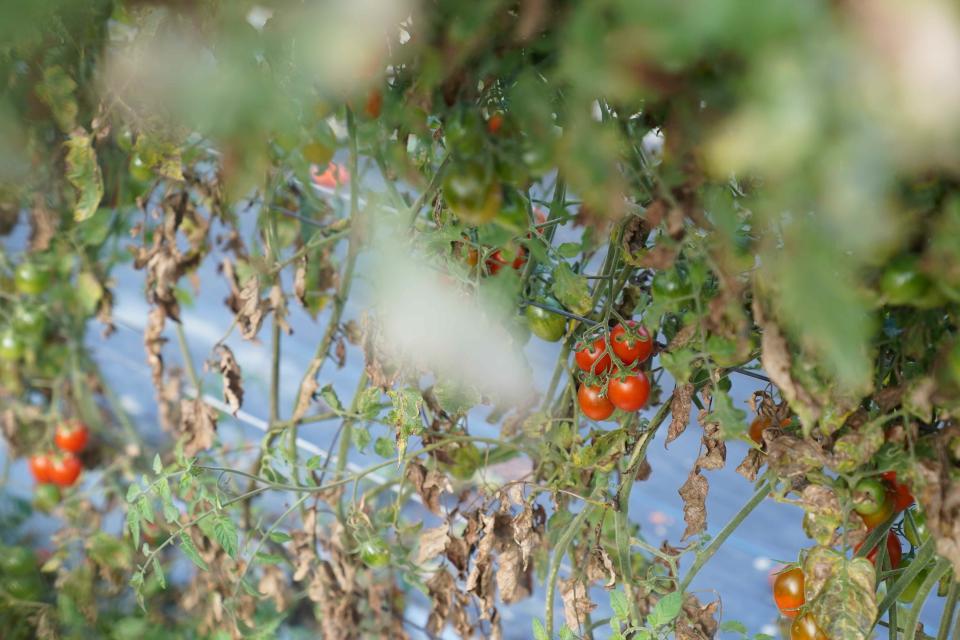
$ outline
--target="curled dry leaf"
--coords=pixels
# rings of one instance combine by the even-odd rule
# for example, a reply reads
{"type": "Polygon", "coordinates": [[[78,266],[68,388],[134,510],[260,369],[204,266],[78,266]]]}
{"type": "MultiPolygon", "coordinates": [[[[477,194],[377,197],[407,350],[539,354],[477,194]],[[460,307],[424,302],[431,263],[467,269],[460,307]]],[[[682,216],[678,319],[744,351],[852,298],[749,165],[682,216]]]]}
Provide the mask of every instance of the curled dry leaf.
{"type": "Polygon", "coordinates": [[[576,632],[583,628],[586,622],[586,617],[598,606],[589,599],[586,587],[582,581],[575,578],[558,580],[564,615],[567,627],[576,632]]]}
{"type": "Polygon", "coordinates": [[[443,525],[422,531],[419,537],[419,547],[415,562],[419,564],[435,559],[445,552],[447,546],[450,541],[449,530],[449,524],[445,523],[443,525]]]}
{"type": "Polygon", "coordinates": [[[611,558],[606,550],[602,546],[598,545],[591,550],[586,572],[588,578],[591,582],[604,580],[604,588],[610,590],[614,588],[616,584],[616,572],[611,558]]]}
{"type": "Polygon", "coordinates": [[[693,384],[688,383],[675,386],[671,402],[671,421],[665,441],[665,447],[672,442],[684,432],[689,422],[692,404],[692,400],[695,389],[693,384]]]}
{"type": "Polygon", "coordinates": [[[426,507],[434,514],[441,515],[440,497],[444,491],[451,493],[452,487],[448,478],[443,474],[434,469],[427,470],[425,466],[413,460],[407,467],[406,477],[412,484],[426,507]]]}
{"type": "Polygon", "coordinates": [[[837,528],[842,524],[842,513],[839,501],[834,491],[826,486],[810,484],[802,490],[800,498],[801,505],[807,514],[803,521],[803,527],[808,536],[821,545],[828,545],[831,541],[837,528]]]}
{"type": "Polygon", "coordinates": [[[293,579],[296,583],[303,580],[308,574],[317,557],[316,544],[316,509],[309,509],[305,515],[303,529],[291,532],[291,540],[289,544],[294,568],[293,579]]]}
{"type": "Polygon", "coordinates": [[[766,463],[780,475],[786,477],[792,477],[801,476],[812,470],[821,468],[827,464],[829,457],[819,444],[808,439],[801,439],[779,432],[771,427],[764,432],[764,437],[767,447],[766,463]]]}
{"type": "Polygon", "coordinates": [[[279,285],[276,284],[271,287],[268,297],[269,308],[274,315],[275,320],[280,328],[288,335],[292,335],[293,331],[286,319],[288,314],[286,299],[282,289],[279,285]]]}
{"type": "Polygon", "coordinates": [[[465,638],[473,637],[473,627],[470,621],[468,610],[470,600],[468,596],[459,590],[455,579],[446,569],[440,568],[430,579],[426,584],[431,604],[431,609],[427,622],[427,630],[436,635],[440,635],[448,623],[452,625],[460,637],[465,638]]]}
{"type": "Polygon", "coordinates": [[[29,241],[31,251],[46,251],[50,246],[51,241],[55,236],[60,223],[59,216],[46,205],[45,196],[39,192],[35,195],[30,214],[30,234],[29,241]]]}
{"type": "Polygon", "coordinates": [[[756,480],[758,473],[764,462],[764,455],[759,449],[749,449],[746,456],[736,469],[737,473],[752,482],[756,480]]]}
{"type": "Polygon", "coordinates": [[[244,392],[242,385],[242,377],[240,368],[231,349],[225,345],[221,345],[216,348],[220,357],[218,365],[219,371],[222,377],[223,396],[235,417],[242,405],[244,392]]]}
{"type": "Polygon", "coordinates": [[[703,531],[706,526],[706,509],[705,502],[709,488],[709,484],[706,478],[701,475],[699,467],[695,465],[687,479],[678,491],[684,503],[683,509],[686,528],[681,540],[685,540],[691,536],[703,531]]]}
{"type": "Polygon", "coordinates": [[[193,400],[183,399],[180,404],[180,411],[181,417],[179,435],[183,442],[183,450],[185,455],[189,457],[194,456],[201,451],[208,449],[213,444],[217,425],[217,411],[198,398],[193,400]]]}
{"type": "Polygon", "coordinates": [[[258,276],[254,275],[249,278],[241,289],[238,296],[239,307],[236,312],[237,323],[241,334],[244,339],[251,340],[256,337],[262,324],[266,305],[260,298],[260,284],[258,276]]]}
{"type": "Polygon", "coordinates": [[[256,590],[266,599],[272,599],[276,611],[280,613],[286,610],[290,601],[290,595],[285,572],[279,566],[270,564],[265,564],[256,590]]]}
{"type": "Polygon", "coordinates": [[[152,382],[156,389],[160,390],[163,384],[163,373],[164,367],[162,353],[162,349],[167,340],[162,334],[165,326],[166,315],[161,307],[157,306],[152,308],[148,314],[144,334],[144,344],[147,356],[147,361],[151,371],[152,382]]]}
{"type": "Polygon", "coordinates": [[[718,599],[703,606],[693,594],[686,594],[682,607],[682,611],[677,621],[676,640],[710,640],[716,637],[719,625],[715,618],[721,602],[718,599]]]}
{"type": "Polygon", "coordinates": [[[702,443],[704,451],[697,460],[696,464],[703,469],[712,470],[717,470],[723,468],[726,458],[726,446],[721,434],[721,426],[717,423],[705,421],[701,415],[701,423],[703,427],[702,443]]]}
{"type": "Polygon", "coordinates": [[[532,591],[532,573],[524,569],[520,548],[514,543],[506,546],[497,556],[497,569],[495,577],[501,600],[507,605],[521,600],[529,596],[532,591]]]}
{"type": "Polygon", "coordinates": [[[319,387],[316,377],[322,363],[322,359],[318,358],[314,358],[310,363],[304,377],[298,392],[297,401],[293,412],[291,416],[291,421],[298,421],[305,416],[314,399],[319,387]]]}

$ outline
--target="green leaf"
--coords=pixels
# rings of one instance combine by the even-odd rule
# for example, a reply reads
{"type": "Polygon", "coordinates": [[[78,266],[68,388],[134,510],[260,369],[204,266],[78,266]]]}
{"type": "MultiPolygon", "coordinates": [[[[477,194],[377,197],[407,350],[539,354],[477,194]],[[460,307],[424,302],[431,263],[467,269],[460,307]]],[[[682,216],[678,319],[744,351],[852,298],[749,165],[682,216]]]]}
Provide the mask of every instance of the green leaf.
{"type": "Polygon", "coordinates": [[[284,532],[278,531],[274,531],[269,534],[270,540],[277,543],[281,544],[286,543],[292,540],[292,537],[288,534],[284,532]]]}
{"type": "Polygon", "coordinates": [[[126,495],[126,501],[129,503],[133,503],[141,493],[141,487],[135,483],[131,483],[128,487],[126,495]]]}
{"type": "Polygon", "coordinates": [[[224,516],[217,516],[214,520],[212,530],[215,539],[230,557],[235,558],[238,550],[238,531],[236,525],[231,518],[224,516]]]}
{"type": "Polygon", "coordinates": [[[559,245],[556,250],[561,257],[569,259],[578,256],[582,250],[582,246],[578,243],[566,242],[559,245]]]}
{"type": "Polygon", "coordinates": [[[128,509],[126,515],[126,527],[133,541],[135,547],[139,547],[140,541],[140,515],[137,509],[132,504],[128,509]]]}
{"type": "Polygon", "coordinates": [[[421,433],[423,429],[423,423],[421,417],[421,411],[423,400],[419,390],[408,387],[398,391],[391,390],[387,392],[393,404],[393,410],[387,415],[387,421],[396,427],[396,442],[398,457],[401,460],[405,452],[409,436],[421,433]]]}
{"type": "Polygon", "coordinates": [[[727,392],[717,388],[714,394],[713,399],[713,406],[710,415],[710,419],[715,421],[720,424],[723,436],[727,438],[742,436],[745,434],[747,427],[745,420],[747,415],[745,411],[734,407],[731,398],[727,392]]]}
{"type": "Polygon", "coordinates": [[[481,395],[476,389],[459,383],[449,378],[443,378],[434,387],[434,392],[442,408],[451,415],[457,415],[465,412],[481,402],[481,395]]]}
{"type": "Polygon", "coordinates": [[[565,624],[560,630],[560,640],[577,640],[578,636],[565,624]]]}
{"type": "Polygon", "coordinates": [[[381,408],[381,391],[378,387],[372,386],[364,389],[355,401],[357,414],[361,415],[364,419],[371,420],[377,417],[381,408]]]}
{"type": "Polygon", "coordinates": [[[103,295],[104,291],[102,286],[96,277],[91,273],[87,271],[83,271],[77,275],[76,282],[76,292],[77,298],[83,311],[86,315],[90,315],[96,310],[103,295]]]}
{"type": "Polygon", "coordinates": [[[683,348],[670,352],[664,352],[660,354],[660,361],[663,366],[675,379],[679,383],[685,383],[690,380],[692,364],[694,360],[698,357],[695,350],[683,348]]]}
{"type": "Polygon", "coordinates": [[[329,383],[321,389],[320,394],[321,397],[332,410],[338,413],[343,413],[344,409],[342,404],[333,388],[329,383]]]}
{"type": "Polygon", "coordinates": [[[189,536],[185,531],[181,531],[179,535],[180,543],[180,547],[190,560],[199,568],[205,571],[209,571],[209,567],[199,554],[199,553],[189,536]]]}
{"type": "Polygon", "coordinates": [[[152,504],[146,495],[141,495],[136,502],[137,509],[143,519],[152,524],[155,523],[155,516],[152,504]]]}
{"type": "Polygon", "coordinates": [[[395,441],[384,437],[378,437],[374,444],[374,452],[381,457],[388,458],[393,456],[395,452],[395,441]]]}
{"type": "Polygon", "coordinates": [[[610,598],[611,607],[617,617],[623,620],[629,620],[630,614],[628,602],[624,593],[620,591],[612,591],[610,598]]]}
{"type": "Polygon", "coordinates": [[[152,559],[152,564],[154,575],[158,582],[161,589],[165,589],[166,585],[165,577],[163,569],[159,562],[158,558],[155,554],[152,559]]]}
{"type": "Polygon", "coordinates": [[[675,591],[663,596],[656,604],[650,615],[649,624],[654,627],[659,627],[664,626],[672,622],[679,615],[682,605],[683,599],[681,591],[675,591]]]}
{"type": "Polygon", "coordinates": [[[538,618],[534,618],[532,623],[533,635],[535,640],[549,640],[549,637],[546,631],[542,622],[538,618]]]}
{"type": "Polygon", "coordinates": [[[49,106],[56,122],[61,131],[68,133],[75,128],[78,112],[78,105],[74,94],[78,84],[71,78],[61,66],[55,65],[44,70],[43,79],[36,87],[36,93],[40,100],[49,106]]]}
{"type": "Polygon", "coordinates": [[[173,503],[173,498],[168,479],[165,477],[158,482],[158,494],[161,500],[164,519],[171,524],[176,524],[179,520],[180,512],[173,503]]]}
{"type": "Polygon", "coordinates": [[[355,425],[351,432],[351,437],[354,447],[360,452],[365,453],[365,450],[371,441],[371,435],[368,429],[360,425],[355,425]]]}
{"type": "Polygon", "coordinates": [[[581,275],[574,273],[568,264],[561,261],[553,271],[553,280],[552,291],[555,297],[568,309],[580,315],[585,315],[592,310],[592,301],[587,279],[581,275]]]}
{"type": "Polygon", "coordinates": [[[67,148],[66,163],[67,167],[66,176],[70,183],[78,192],[77,199],[74,209],[74,218],[78,223],[88,219],[96,213],[104,192],[103,179],[90,136],[81,128],[71,134],[70,138],[66,143],[67,148]]]}
{"type": "Polygon", "coordinates": [[[159,475],[163,470],[163,466],[161,458],[158,452],[154,457],[153,464],[153,470],[155,474],[159,475]]]}

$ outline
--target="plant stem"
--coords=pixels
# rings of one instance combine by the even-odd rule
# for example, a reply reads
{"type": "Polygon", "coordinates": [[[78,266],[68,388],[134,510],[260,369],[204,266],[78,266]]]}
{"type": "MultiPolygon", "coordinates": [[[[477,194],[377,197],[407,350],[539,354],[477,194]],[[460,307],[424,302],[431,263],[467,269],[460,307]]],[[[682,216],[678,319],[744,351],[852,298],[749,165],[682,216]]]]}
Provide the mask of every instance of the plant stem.
{"type": "Polygon", "coordinates": [[[937,636],[937,640],[947,640],[947,636],[954,616],[958,600],[958,592],[960,592],[956,578],[951,581],[937,636]]]}
{"type": "Polygon", "coordinates": [[[770,480],[764,480],[759,488],[750,499],[724,527],[705,549],[698,554],[693,564],[680,584],[680,591],[686,590],[692,580],[726,540],[748,515],[760,504],[770,491],[772,483],[770,480]]]}
{"type": "Polygon", "coordinates": [[[568,548],[583,522],[595,508],[589,505],[584,505],[583,509],[574,517],[563,531],[555,548],[546,584],[545,622],[546,632],[549,638],[553,638],[553,605],[555,594],[556,583],[560,566],[568,548]]]}

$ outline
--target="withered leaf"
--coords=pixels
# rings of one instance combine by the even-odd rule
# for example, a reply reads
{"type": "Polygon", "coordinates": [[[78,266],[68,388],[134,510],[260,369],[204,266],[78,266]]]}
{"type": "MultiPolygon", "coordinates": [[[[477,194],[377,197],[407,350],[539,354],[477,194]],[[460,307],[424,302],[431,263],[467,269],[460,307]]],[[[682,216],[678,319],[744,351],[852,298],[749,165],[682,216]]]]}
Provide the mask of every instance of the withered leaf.
{"type": "Polygon", "coordinates": [[[309,308],[306,297],[307,271],[307,257],[305,256],[297,262],[297,266],[294,277],[294,293],[303,308],[309,308]]]}
{"type": "Polygon", "coordinates": [[[422,531],[419,538],[419,547],[415,563],[420,564],[435,559],[443,554],[450,540],[449,533],[449,524],[445,523],[443,525],[422,531]]]}
{"type": "Polygon", "coordinates": [[[501,600],[507,604],[516,602],[529,596],[532,590],[532,572],[524,569],[519,546],[512,544],[498,554],[497,562],[498,566],[495,577],[501,600]]]}
{"type": "Polygon", "coordinates": [[[434,514],[441,515],[440,497],[444,491],[453,492],[449,479],[443,474],[434,469],[427,470],[425,466],[416,461],[412,461],[408,466],[406,476],[412,484],[426,507],[434,514]]]}
{"type": "Polygon", "coordinates": [[[566,625],[575,632],[580,630],[585,624],[587,615],[598,606],[589,599],[586,588],[583,582],[574,578],[569,579],[562,579],[558,580],[566,625]]]}
{"type": "Polygon", "coordinates": [[[706,526],[706,509],[705,502],[709,488],[709,484],[705,477],[701,475],[699,467],[695,465],[684,484],[680,488],[678,492],[683,500],[684,520],[686,524],[686,529],[681,539],[685,540],[691,536],[703,531],[706,526]]]}
{"type": "Polygon", "coordinates": [[[253,275],[246,282],[239,293],[238,300],[239,307],[236,313],[237,323],[243,338],[249,340],[255,338],[263,322],[264,310],[265,305],[260,298],[260,285],[258,276],[253,275]]]}
{"type": "Polygon", "coordinates": [[[208,449],[213,444],[217,425],[217,411],[198,398],[194,400],[181,400],[180,408],[181,412],[180,435],[183,440],[183,446],[184,454],[189,457],[194,456],[201,451],[208,449]]]}
{"type": "Polygon", "coordinates": [[[717,470],[724,467],[726,456],[726,446],[721,434],[721,429],[719,424],[702,420],[701,421],[703,428],[702,444],[704,448],[704,453],[697,459],[696,464],[703,469],[712,470],[717,470]]]}
{"type": "Polygon", "coordinates": [[[756,449],[750,449],[743,460],[736,469],[739,474],[751,482],[755,481],[759,471],[764,462],[764,457],[762,452],[756,449]]]}
{"type": "Polygon", "coordinates": [[[426,584],[432,605],[427,624],[427,629],[432,633],[439,636],[449,621],[461,638],[473,637],[473,630],[467,611],[469,604],[469,598],[459,590],[453,577],[445,568],[440,568],[430,579],[426,584]]]}
{"type": "Polygon", "coordinates": [[[290,595],[285,573],[279,566],[270,564],[264,564],[263,567],[261,577],[258,583],[257,590],[263,597],[272,599],[274,604],[275,609],[279,614],[287,609],[290,595]]]}
{"type": "Polygon", "coordinates": [[[305,416],[314,399],[319,387],[316,377],[322,363],[322,359],[314,358],[310,363],[304,377],[298,392],[296,405],[291,417],[291,421],[298,421],[305,416]]]}
{"type": "Polygon", "coordinates": [[[715,637],[719,626],[715,616],[719,608],[720,601],[716,600],[705,605],[701,605],[698,599],[692,594],[686,594],[682,608],[682,612],[677,622],[676,635],[676,640],[710,640],[715,637]]]}
{"type": "Polygon", "coordinates": [[[231,349],[225,345],[221,345],[217,348],[220,358],[218,366],[222,378],[223,396],[235,417],[242,405],[244,392],[242,385],[242,377],[240,368],[231,349]]]}
{"type": "Polygon", "coordinates": [[[286,299],[280,286],[275,284],[271,288],[268,297],[269,306],[279,327],[288,335],[292,335],[293,331],[286,319],[288,313],[286,299]]]}
{"type": "Polygon", "coordinates": [[[590,581],[604,580],[604,588],[610,590],[614,588],[616,583],[616,572],[611,558],[606,550],[601,545],[597,545],[591,551],[586,573],[590,581]]]}
{"type": "Polygon", "coordinates": [[[692,399],[695,389],[693,384],[687,383],[675,386],[671,402],[671,421],[665,441],[665,447],[684,432],[689,422],[692,404],[692,399]]]}

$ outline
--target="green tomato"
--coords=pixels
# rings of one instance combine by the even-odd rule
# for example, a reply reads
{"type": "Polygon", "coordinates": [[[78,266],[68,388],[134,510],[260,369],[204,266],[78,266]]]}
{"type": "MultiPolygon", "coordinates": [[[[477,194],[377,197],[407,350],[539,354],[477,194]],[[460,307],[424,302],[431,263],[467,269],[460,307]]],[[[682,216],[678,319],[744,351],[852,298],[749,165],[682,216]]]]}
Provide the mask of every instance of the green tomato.
{"type": "Polygon", "coordinates": [[[41,293],[47,289],[49,282],[49,273],[34,263],[29,261],[23,261],[17,267],[15,273],[15,287],[18,292],[25,295],[36,295],[41,293]]]}
{"type": "Polygon", "coordinates": [[[500,187],[492,178],[492,173],[486,165],[478,161],[467,161],[451,167],[444,178],[442,188],[445,201],[451,210],[466,223],[472,225],[480,225],[493,219],[499,211],[502,197],[500,187]]]}
{"type": "Polygon", "coordinates": [[[24,355],[25,347],[23,340],[12,327],[8,327],[0,332],[0,360],[4,360],[12,362],[19,360],[24,355]]]}
{"type": "Polygon", "coordinates": [[[919,271],[916,256],[907,254],[894,258],[887,266],[881,278],[880,285],[882,297],[887,304],[896,305],[913,305],[924,302],[929,295],[932,287],[931,280],[919,271]]]}
{"type": "Polygon", "coordinates": [[[116,136],[116,144],[123,152],[130,152],[134,145],[135,141],[135,137],[132,130],[128,127],[124,126],[118,132],[116,136]]]}
{"type": "Polygon", "coordinates": [[[38,571],[38,566],[37,559],[32,549],[24,546],[16,546],[5,549],[0,559],[0,572],[6,576],[14,576],[21,577],[35,575],[38,571]]]}
{"type": "Polygon", "coordinates": [[[674,301],[691,295],[691,288],[689,282],[684,279],[676,269],[671,269],[666,271],[660,271],[654,276],[652,284],[652,291],[655,298],[663,299],[667,301],[674,301]]]}
{"type": "Polygon", "coordinates": [[[47,319],[46,315],[40,307],[34,306],[25,306],[21,305],[15,309],[12,324],[18,335],[22,337],[24,341],[34,344],[41,342],[45,334],[47,319]]]}
{"type": "Polygon", "coordinates": [[[359,552],[362,560],[368,567],[375,568],[383,567],[388,565],[390,561],[390,552],[385,542],[378,538],[371,538],[360,543],[359,552]]]}
{"type": "Polygon", "coordinates": [[[910,512],[913,522],[911,523],[910,518],[904,517],[903,527],[904,535],[913,547],[919,547],[929,536],[929,532],[926,525],[926,521],[924,513],[918,509],[915,509],[910,512]]]}
{"type": "MultiPolygon", "coordinates": [[[[929,569],[924,569],[908,584],[898,597],[898,601],[909,604],[913,603],[918,593],[919,589],[929,574],[929,569]]],[[[901,565],[901,569],[906,570],[912,564],[913,560],[904,560],[901,565]]]]}
{"type": "Polygon", "coordinates": [[[26,601],[35,601],[39,600],[42,590],[42,586],[37,577],[14,577],[4,577],[0,582],[0,588],[14,598],[26,601]]]}
{"type": "Polygon", "coordinates": [[[950,372],[955,382],[960,386],[960,338],[954,342],[954,343],[948,355],[947,361],[950,372]]]}
{"type": "Polygon", "coordinates": [[[139,153],[135,153],[131,157],[128,166],[129,174],[138,187],[145,187],[154,176],[152,169],[145,161],[139,153]]]}
{"type": "MultiPolygon", "coordinates": [[[[525,310],[525,315],[529,326],[532,333],[541,339],[548,342],[557,342],[564,336],[566,325],[566,318],[560,315],[532,305],[528,305],[525,310]]],[[[544,302],[551,306],[561,306],[554,300],[549,299],[544,302]]]]}
{"type": "Polygon", "coordinates": [[[856,512],[862,515],[872,515],[877,513],[884,505],[886,498],[886,488],[880,480],[870,478],[862,480],[856,485],[854,492],[854,508],[856,512]]]}
{"type": "Polygon", "coordinates": [[[36,509],[43,512],[50,512],[60,503],[61,497],[61,491],[56,485],[49,483],[38,484],[35,490],[33,504],[36,509]]]}

